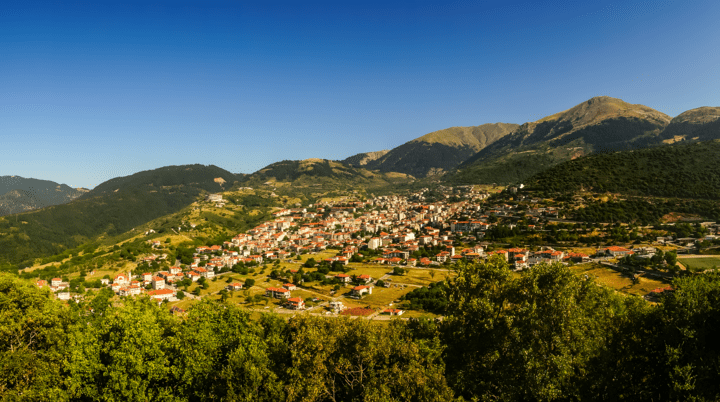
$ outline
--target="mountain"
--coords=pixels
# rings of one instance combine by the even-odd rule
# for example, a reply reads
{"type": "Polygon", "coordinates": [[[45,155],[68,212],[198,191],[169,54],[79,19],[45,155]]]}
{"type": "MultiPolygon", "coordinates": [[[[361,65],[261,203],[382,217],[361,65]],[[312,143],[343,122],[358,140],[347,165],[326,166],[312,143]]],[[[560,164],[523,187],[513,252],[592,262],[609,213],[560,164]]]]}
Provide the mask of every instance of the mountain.
{"type": "Polygon", "coordinates": [[[720,199],[720,165],[714,161],[720,161],[720,140],[702,142],[680,143],[636,150],[594,154],[559,164],[527,180],[527,188],[553,193],[583,190],[597,192],[610,192],[630,195],[710,199],[715,200],[720,199]]]}
{"type": "Polygon", "coordinates": [[[103,236],[113,236],[126,232],[143,223],[180,210],[195,201],[205,192],[218,192],[231,187],[237,180],[236,175],[215,166],[186,165],[165,167],[108,180],[82,196],[66,204],[52,206],[38,210],[9,217],[0,218],[0,264],[7,262],[15,264],[28,265],[36,258],[55,254],[103,236]]]}
{"type": "Polygon", "coordinates": [[[59,184],[52,181],[29,178],[25,178],[18,176],[0,176],[0,216],[28,211],[53,205],[63,204],[81,196],[88,191],[85,189],[75,189],[63,184],[59,184]]]}
{"type": "Polygon", "coordinates": [[[461,164],[456,172],[446,178],[450,183],[502,183],[519,182],[553,165],[595,152],[607,152],[640,148],[658,143],[659,135],[671,121],[670,117],[646,106],[627,103],[619,99],[604,96],[593,98],[570,109],[544,118],[535,122],[525,123],[512,133],[497,140],[461,164]]]}
{"type": "Polygon", "coordinates": [[[433,132],[408,142],[393,149],[383,154],[360,154],[346,159],[341,162],[357,167],[361,166],[370,170],[378,170],[382,172],[399,172],[418,177],[441,174],[456,167],[466,159],[517,128],[517,124],[499,123],[469,127],[453,127],[433,132]]]}
{"type": "Polygon", "coordinates": [[[700,107],[685,112],[672,119],[670,123],[660,135],[661,139],[666,143],[673,143],[679,141],[703,141],[716,139],[720,139],[720,107],[700,107]]]}
{"type": "Polygon", "coordinates": [[[244,185],[256,185],[271,184],[275,186],[290,186],[295,190],[304,187],[322,187],[336,189],[359,187],[373,188],[412,181],[414,177],[401,173],[391,172],[385,173],[349,166],[340,162],[321,159],[307,159],[299,161],[283,161],[271,164],[247,177],[244,185]]]}

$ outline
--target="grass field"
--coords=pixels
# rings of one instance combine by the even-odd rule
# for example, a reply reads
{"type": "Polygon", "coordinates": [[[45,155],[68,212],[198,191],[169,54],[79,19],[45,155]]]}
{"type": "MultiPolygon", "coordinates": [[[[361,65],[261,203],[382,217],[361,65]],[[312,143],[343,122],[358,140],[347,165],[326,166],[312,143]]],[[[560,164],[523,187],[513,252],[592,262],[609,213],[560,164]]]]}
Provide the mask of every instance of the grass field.
{"type": "Polygon", "coordinates": [[[677,261],[691,271],[694,270],[717,269],[720,265],[720,257],[706,257],[702,258],[682,258],[677,261]]]}
{"type": "Polygon", "coordinates": [[[641,277],[639,278],[639,282],[634,284],[630,277],[619,272],[594,263],[577,265],[570,268],[571,271],[579,275],[588,275],[595,278],[598,283],[609,287],[623,293],[640,296],[643,296],[649,293],[654,289],[666,286],[667,282],[641,277]]]}

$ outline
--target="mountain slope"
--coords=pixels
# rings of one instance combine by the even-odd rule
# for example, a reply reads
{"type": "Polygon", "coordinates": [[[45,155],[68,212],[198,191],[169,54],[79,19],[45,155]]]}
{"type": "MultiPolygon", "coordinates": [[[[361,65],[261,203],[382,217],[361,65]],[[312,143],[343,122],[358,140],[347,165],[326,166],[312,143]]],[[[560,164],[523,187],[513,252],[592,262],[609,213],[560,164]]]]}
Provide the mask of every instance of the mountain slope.
{"type": "Polygon", "coordinates": [[[359,186],[370,187],[376,187],[405,182],[414,180],[411,176],[405,174],[392,172],[386,173],[371,171],[346,165],[339,162],[321,159],[308,159],[299,161],[283,161],[271,164],[249,176],[245,181],[246,185],[261,184],[268,182],[290,184],[294,187],[310,186],[314,187],[327,186],[339,188],[346,188],[359,186]]]}
{"type": "Polygon", "coordinates": [[[595,152],[605,152],[641,148],[658,142],[659,134],[670,122],[670,117],[646,106],[630,104],[618,99],[603,96],[591,99],[565,111],[544,118],[535,122],[525,123],[512,133],[491,144],[461,164],[456,172],[447,179],[451,182],[460,183],[517,182],[558,163],[595,152]]]}
{"type": "Polygon", "coordinates": [[[713,199],[720,199],[720,165],[712,162],[720,160],[720,140],[703,142],[674,144],[644,149],[616,152],[607,154],[595,154],[562,163],[532,177],[527,182],[528,188],[550,192],[568,192],[582,190],[597,192],[614,192],[632,195],[713,199]]]}
{"type": "Polygon", "coordinates": [[[51,181],[28,178],[24,178],[19,176],[0,176],[0,216],[5,215],[23,212],[48,206],[66,203],[84,194],[88,190],[82,189],[75,189],[63,184],[59,184],[51,181]]]}
{"type": "Polygon", "coordinates": [[[364,165],[355,162],[358,155],[342,161],[356,167],[361,166],[370,170],[378,170],[382,172],[396,172],[405,173],[417,177],[440,174],[456,167],[466,159],[518,127],[517,124],[499,123],[470,127],[454,127],[430,133],[395,148],[374,160],[366,160],[364,165]]]}
{"type": "Polygon", "coordinates": [[[101,236],[111,236],[123,233],[145,222],[177,211],[192,203],[204,192],[216,192],[230,187],[237,180],[235,175],[215,166],[189,165],[165,167],[107,181],[81,197],[69,203],[0,219],[0,262],[27,265],[35,258],[56,254],[101,236]]]}
{"type": "Polygon", "coordinates": [[[716,139],[720,139],[720,107],[699,107],[701,108],[692,109],[685,112],[672,119],[670,123],[660,135],[661,139],[666,143],[671,143],[679,141],[703,141],[716,139]]]}
{"type": "Polygon", "coordinates": [[[381,150],[383,151],[378,151],[362,153],[357,154],[347,158],[341,161],[343,163],[355,167],[363,167],[369,163],[374,161],[382,157],[387,154],[391,150],[381,150]]]}

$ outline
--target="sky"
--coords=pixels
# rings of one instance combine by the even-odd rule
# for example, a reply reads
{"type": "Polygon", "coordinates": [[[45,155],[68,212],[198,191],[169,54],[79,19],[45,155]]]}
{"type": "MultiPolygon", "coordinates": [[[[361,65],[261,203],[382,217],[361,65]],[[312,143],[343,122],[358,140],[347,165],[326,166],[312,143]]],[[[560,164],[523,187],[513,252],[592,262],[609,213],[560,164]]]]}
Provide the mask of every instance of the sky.
{"type": "Polygon", "coordinates": [[[0,175],[17,175],[91,188],[111,178],[169,165],[212,164],[236,173],[251,173],[277,161],[312,158],[343,159],[356,153],[390,149],[430,132],[453,126],[471,126],[494,122],[525,123],[565,110],[594,96],[605,95],[648,106],[672,116],[699,106],[720,106],[720,1],[331,1],[271,1],[249,2],[211,1],[94,1],[15,2],[0,7],[0,175]]]}

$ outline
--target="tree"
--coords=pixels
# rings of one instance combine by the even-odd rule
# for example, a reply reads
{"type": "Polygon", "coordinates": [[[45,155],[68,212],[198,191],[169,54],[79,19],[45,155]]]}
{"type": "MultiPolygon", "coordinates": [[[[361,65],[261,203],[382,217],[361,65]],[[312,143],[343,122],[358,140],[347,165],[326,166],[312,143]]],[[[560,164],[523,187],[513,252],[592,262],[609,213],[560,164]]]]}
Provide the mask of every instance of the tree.
{"type": "Polygon", "coordinates": [[[538,264],[530,270],[523,271],[519,279],[513,281],[507,263],[503,258],[496,256],[485,262],[475,262],[457,266],[458,276],[449,282],[448,318],[444,323],[444,337],[448,346],[447,355],[449,381],[462,396],[469,398],[512,400],[551,400],[561,398],[583,400],[582,384],[589,380],[582,374],[591,369],[594,361],[601,357],[607,342],[607,332],[616,311],[622,311],[622,299],[588,279],[576,277],[562,264],[538,264]],[[465,381],[468,377],[476,380],[471,382],[465,381]]]}
{"type": "Polygon", "coordinates": [[[111,313],[105,315],[94,325],[88,326],[82,319],[77,330],[72,332],[72,352],[67,356],[68,364],[68,391],[72,398],[102,400],[163,400],[172,397],[173,391],[168,385],[171,367],[167,342],[163,342],[163,335],[177,325],[177,320],[148,298],[142,299],[127,298],[122,307],[111,307],[111,313]]]}
{"type": "Polygon", "coordinates": [[[361,401],[446,401],[454,399],[443,377],[443,364],[441,358],[441,346],[431,341],[421,344],[415,342],[404,323],[392,323],[387,326],[377,326],[366,320],[332,319],[308,316],[299,316],[292,319],[289,324],[292,335],[289,348],[293,363],[290,369],[286,387],[288,401],[361,401]]]}
{"type": "Polygon", "coordinates": [[[396,275],[404,275],[405,271],[405,269],[396,266],[396,267],[393,268],[393,274],[396,275]]]}
{"type": "Polygon", "coordinates": [[[380,280],[377,281],[376,284],[377,287],[382,287],[386,284],[385,283],[384,281],[380,279],[380,280]]]}
{"type": "Polygon", "coordinates": [[[303,266],[308,268],[312,268],[317,264],[315,259],[311,257],[303,264],[303,266]]]}
{"type": "Polygon", "coordinates": [[[677,262],[677,253],[673,251],[667,251],[664,256],[666,263],[670,266],[674,266],[677,262]]]}
{"type": "Polygon", "coordinates": [[[0,357],[0,394],[8,400],[33,399],[37,400],[50,399],[59,400],[68,398],[61,387],[64,381],[63,363],[69,342],[68,334],[76,319],[73,313],[54,300],[47,289],[40,289],[9,274],[0,273],[0,357]]]}
{"type": "Polygon", "coordinates": [[[245,288],[250,288],[255,285],[255,280],[253,279],[247,278],[249,279],[246,279],[244,284],[245,288]]]}
{"type": "Polygon", "coordinates": [[[220,297],[221,297],[221,301],[224,302],[228,299],[229,295],[228,291],[226,289],[222,289],[219,293],[220,297]]]}
{"type": "Polygon", "coordinates": [[[179,290],[178,290],[176,294],[177,299],[181,300],[185,298],[185,293],[183,291],[179,290]]]}

